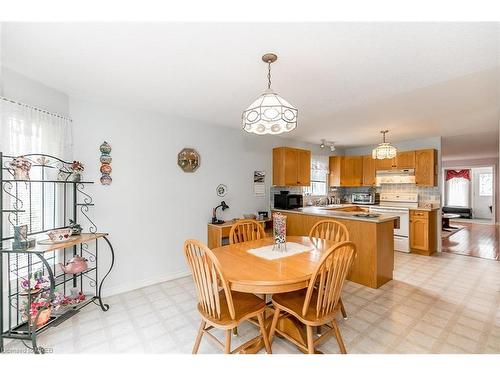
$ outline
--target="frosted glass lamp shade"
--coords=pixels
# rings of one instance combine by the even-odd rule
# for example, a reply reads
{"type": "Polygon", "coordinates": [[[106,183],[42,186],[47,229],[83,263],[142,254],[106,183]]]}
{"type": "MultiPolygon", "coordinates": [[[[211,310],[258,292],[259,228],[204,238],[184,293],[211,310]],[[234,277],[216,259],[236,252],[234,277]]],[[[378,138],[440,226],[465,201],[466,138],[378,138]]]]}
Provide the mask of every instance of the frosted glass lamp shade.
{"type": "Polygon", "coordinates": [[[297,124],[298,110],[284,99],[269,89],[253,102],[242,114],[242,119],[243,129],[248,132],[261,135],[268,134],[279,134],[292,131],[296,128],[297,124]]]}
{"type": "Polygon", "coordinates": [[[380,143],[372,152],[372,158],[375,159],[390,159],[394,158],[397,154],[397,149],[389,143],[380,143]]]}

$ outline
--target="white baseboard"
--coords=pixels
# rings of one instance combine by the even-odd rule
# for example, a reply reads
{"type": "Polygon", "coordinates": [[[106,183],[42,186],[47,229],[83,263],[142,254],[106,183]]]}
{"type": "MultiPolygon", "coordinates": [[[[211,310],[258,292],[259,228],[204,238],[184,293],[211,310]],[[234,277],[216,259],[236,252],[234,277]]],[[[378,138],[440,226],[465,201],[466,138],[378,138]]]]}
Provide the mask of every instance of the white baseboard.
{"type": "Polygon", "coordinates": [[[107,288],[105,285],[103,288],[103,296],[107,297],[123,293],[129,292],[133,290],[140,289],[152,285],[185,277],[191,274],[189,271],[178,271],[180,272],[173,273],[169,275],[159,277],[151,278],[133,282],[123,284],[123,283],[115,287],[107,288]]]}

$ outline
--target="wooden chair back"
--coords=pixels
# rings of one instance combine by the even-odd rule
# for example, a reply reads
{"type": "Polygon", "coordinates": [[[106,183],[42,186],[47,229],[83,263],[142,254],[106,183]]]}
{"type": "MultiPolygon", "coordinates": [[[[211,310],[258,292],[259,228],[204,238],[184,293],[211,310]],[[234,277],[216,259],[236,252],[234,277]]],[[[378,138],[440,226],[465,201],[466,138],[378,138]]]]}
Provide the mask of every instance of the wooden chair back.
{"type": "Polygon", "coordinates": [[[229,243],[232,244],[255,240],[260,239],[265,237],[265,232],[263,227],[258,221],[254,220],[239,220],[231,227],[229,237],[229,243]]]}
{"type": "Polygon", "coordinates": [[[185,241],[184,246],[184,252],[188,263],[191,269],[197,292],[199,304],[204,313],[213,319],[221,319],[221,309],[220,292],[223,288],[226,297],[227,305],[231,319],[235,319],[235,312],[231,293],[228,284],[223,275],[218,260],[210,249],[199,241],[190,239],[185,241]]]}
{"type": "Polygon", "coordinates": [[[330,220],[321,220],[314,225],[311,230],[309,234],[311,241],[315,238],[337,242],[349,241],[349,233],[346,226],[338,221],[330,220]]]}
{"type": "Polygon", "coordinates": [[[317,320],[329,315],[334,311],[341,295],[342,289],[356,254],[356,249],[354,243],[348,241],[344,241],[332,246],[324,253],[320,262],[313,274],[307,290],[302,312],[304,316],[309,309],[313,293],[317,293],[316,307],[315,305],[317,320]]]}

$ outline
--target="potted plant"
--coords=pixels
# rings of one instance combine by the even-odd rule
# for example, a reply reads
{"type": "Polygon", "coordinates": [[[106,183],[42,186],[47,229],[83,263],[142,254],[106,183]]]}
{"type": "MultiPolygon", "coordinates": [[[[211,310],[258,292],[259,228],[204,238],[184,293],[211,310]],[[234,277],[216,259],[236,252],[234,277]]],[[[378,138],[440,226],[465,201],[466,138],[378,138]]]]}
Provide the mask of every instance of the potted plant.
{"type": "Polygon", "coordinates": [[[28,321],[30,326],[38,328],[42,327],[44,325],[49,321],[52,310],[51,307],[51,303],[43,296],[41,295],[31,302],[30,306],[28,308],[28,301],[25,301],[21,310],[22,314],[23,320],[28,321]]]}
{"type": "Polygon", "coordinates": [[[84,165],[79,161],[73,161],[71,167],[73,179],[73,181],[81,181],[81,174],[84,170],[84,165]]]}

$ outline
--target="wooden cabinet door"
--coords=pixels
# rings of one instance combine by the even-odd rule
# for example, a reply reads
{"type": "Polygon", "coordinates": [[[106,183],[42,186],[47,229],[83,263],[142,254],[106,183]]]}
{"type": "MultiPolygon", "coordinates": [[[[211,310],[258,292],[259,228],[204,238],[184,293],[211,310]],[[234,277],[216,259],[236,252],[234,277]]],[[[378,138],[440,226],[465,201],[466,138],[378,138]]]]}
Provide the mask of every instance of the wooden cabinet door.
{"type": "Polygon", "coordinates": [[[437,154],[436,150],[432,149],[426,150],[419,150],[415,151],[415,179],[417,185],[428,186],[437,186],[437,169],[436,165],[437,161],[437,154]]]}
{"type": "Polygon", "coordinates": [[[344,156],[343,161],[341,164],[341,186],[361,186],[362,182],[362,156],[344,156]]]}
{"type": "Polygon", "coordinates": [[[390,170],[392,169],[394,164],[395,164],[395,160],[393,159],[376,159],[375,162],[375,166],[376,170],[390,170]]]}
{"type": "Polygon", "coordinates": [[[305,150],[297,149],[297,184],[301,186],[310,186],[311,161],[311,153],[309,150],[305,150]]]}
{"type": "Polygon", "coordinates": [[[342,156],[331,156],[329,159],[329,185],[332,186],[336,187],[341,186],[341,162],[343,158],[342,156]]]}
{"type": "Polygon", "coordinates": [[[296,149],[288,148],[284,148],[284,181],[286,186],[293,186],[297,185],[298,179],[298,153],[296,149]]]}
{"type": "Polygon", "coordinates": [[[362,185],[365,186],[371,186],[375,185],[376,181],[375,159],[373,159],[371,155],[365,155],[367,156],[363,156],[362,165],[362,174],[363,176],[362,181],[362,185]]]}
{"type": "Polygon", "coordinates": [[[407,151],[405,152],[398,152],[396,157],[395,160],[395,166],[399,169],[406,169],[415,168],[415,151],[407,151]]]}
{"type": "Polygon", "coordinates": [[[428,219],[417,218],[413,217],[414,218],[410,218],[410,248],[420,250],[428,251],[428,243],[429,225],[428,219]]]}

